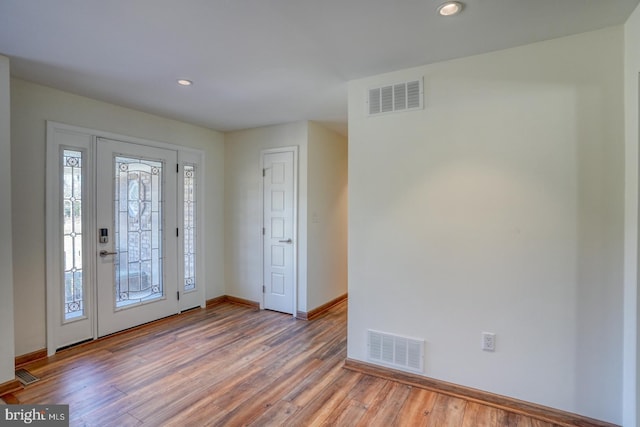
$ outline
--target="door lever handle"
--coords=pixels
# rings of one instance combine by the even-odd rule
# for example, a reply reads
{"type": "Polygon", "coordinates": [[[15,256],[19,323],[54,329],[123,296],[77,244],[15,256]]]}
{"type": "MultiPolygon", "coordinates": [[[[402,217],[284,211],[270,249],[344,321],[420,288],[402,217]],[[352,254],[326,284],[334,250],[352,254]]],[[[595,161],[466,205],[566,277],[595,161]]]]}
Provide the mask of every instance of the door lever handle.
{"type": "Polygon", "coordinates": [[[101,250],[99,253],[99,254],[101,257],[105,257],[109,255],[114,255],[118,253],[116,252],[110,252],[106,250],[101,250]]]}
{"type": "Polygon", "coordinates": [[[286,240],[279,240],[280,243],[292,243],[292,239],[290,238],[286,240]]]}

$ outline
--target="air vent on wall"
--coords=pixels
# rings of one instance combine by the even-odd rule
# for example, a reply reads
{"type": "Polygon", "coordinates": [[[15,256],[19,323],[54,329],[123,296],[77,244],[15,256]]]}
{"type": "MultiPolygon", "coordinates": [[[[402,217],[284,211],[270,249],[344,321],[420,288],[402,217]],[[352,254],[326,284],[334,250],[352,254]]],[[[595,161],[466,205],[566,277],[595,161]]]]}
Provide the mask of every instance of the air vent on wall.
{"type": "Polygon", "coordinates": [[[386,333],[368,330],[368,360],[377,363],[404,370],[416,372],[423,372],[424,368],[424,340],[419,340],[386,333]]]}
{"type": "Polygon", "coordinates": [[[368,115],[374,115],[392,112],[411,110],[423,108],[423,88],[422,79],[415,80],[369,89],[368,94],[368,115]]]}

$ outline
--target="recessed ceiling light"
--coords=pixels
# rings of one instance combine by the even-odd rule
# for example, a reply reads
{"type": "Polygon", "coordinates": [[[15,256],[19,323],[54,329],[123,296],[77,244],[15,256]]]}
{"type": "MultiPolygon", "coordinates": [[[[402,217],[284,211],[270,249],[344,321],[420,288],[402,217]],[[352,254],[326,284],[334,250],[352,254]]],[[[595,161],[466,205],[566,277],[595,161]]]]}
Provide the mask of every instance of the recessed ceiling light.
{"type": "Polygon", "coordinates": [[[438,13],[442,16],[452,16],[458,14],[463,8],[463,4],[459,2],[455,1],[450,1],[440,5],[437,9],[438,13]]]}
{"type": "Polygon", "coordinates": [[[190,80],[184,79],[180,79],[176,81],[179,85],[186,86],[190,86],[194,83],[190,80]]]}

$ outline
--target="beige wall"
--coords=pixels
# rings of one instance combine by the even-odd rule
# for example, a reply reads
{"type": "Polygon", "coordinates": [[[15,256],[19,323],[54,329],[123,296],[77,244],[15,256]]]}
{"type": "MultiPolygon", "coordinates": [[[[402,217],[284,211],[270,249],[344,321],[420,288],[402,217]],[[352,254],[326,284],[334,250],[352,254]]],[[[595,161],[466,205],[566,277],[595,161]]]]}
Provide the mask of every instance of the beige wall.
{"type": "Polygon", "coordinates": [[[426,339],[425,375],[617,423],[622,421],[623,242],[624,238],[623,27],[613,28],[353,81],[349,86],[349,292],[348,357],[366,361],[366,331],[370,329],[426,339]],[[366,88],[413,79],[424,75],[425,109],[365,118],[366,88]],[[480,350],[481,331],[495,332],[497,349],[493,354],[480,350]]]}
{"type": "Polygon", "coordinates": [[[624,342],[623,365],[624,377],[623,426],[640,426],[640,407],[638,403],[640,362],[640,353],[637,348],[640,341],[640,331],[638,320],[638,308],[640,304],[638,289],[638,202],[638,155],[639,137],[638,133],[640,112],[638,107],[640,102],[639,94],[640,66],[640,5],[625,24],[625,82],[625,173],[625,280],[624,303],[624,342]]]}
{"type": "Polygon", "coordinates": [[[222,134],[211,130],[74,95],[13,78],[11,82],[11,148],[13,220],[13,258],[15,301],[15,322],[20,333],[15,336],[16,355],[20,355],[46,347],[45,279],[45,173],[46,121],[50,120],[77,126],[200,149],[204,151],[207,173],[205,178],[206,194],[205,216],[207,221],[205,242],[206,252],[206,298],[211,298],[224,294],[224,272],[222,236],[223,230],[224,147],[222,134]]]}
{"type": "Polygon", "coordinates": [[[308,213],[309,217],[308,222],[307,283],[308,281],[307,302],[308,311],[316,308],[348,292],[347,290],[347,138],[332,131],[314,122],[309,122],[308,131],[308,213]]]}
{"type": "Polygon", "coordinates": [[[347,178],[346,149],[346,138],[312,122],[298,122],[225,133],[225,255],[227,294],[255,301],[262,301],[262,241],[261,230],[262,224],[260,155],[263,149],[291,146],[298,146],[298,243],[297,247],[298,275],[297,311],[307,312],[341,295],[346,293],[346,182],[347,178]]]}
{"type": "Polygon", "coordinates": [[[0,384],[14,379],[14,325],[12,247],[11,189],[11,166],[10,101],[10,63],[8,58],[0,55],[0,199],[4,202],[0,203],[0,344],[0,384]]]}
{"type": "Polygon", "coordinates": [[[257,302],[263,302],[262,287],[262,270],[261,245],[262,211],[260,187],[262,178],[260,166],[261,151],[265,149],[293,146],[298,146],[298,265],[298,310],[305,310],[306,293],[307,249],[307,122],[297,122],[288,124],[278,125],[225,133],[225,197],[224,201],[225,215],[225,257],[226,273],[225,280],[227,294],[257,302]]]}

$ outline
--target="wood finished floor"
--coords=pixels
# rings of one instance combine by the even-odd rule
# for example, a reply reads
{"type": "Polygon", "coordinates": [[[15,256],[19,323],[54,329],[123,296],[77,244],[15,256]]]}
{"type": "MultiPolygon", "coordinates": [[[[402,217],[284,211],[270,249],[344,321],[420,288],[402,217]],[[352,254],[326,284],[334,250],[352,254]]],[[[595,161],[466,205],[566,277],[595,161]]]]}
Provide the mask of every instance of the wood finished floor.
{"type": "Polygon", "coordinates": [[[206,309],[196,310],[89,344],[63,351],[48,359],[31,363],[25,367],[42,380],[6,398],[10,403],[69,404],[71,426],[280,426],[326,425],[331,426],[492,426],[547,427],[551,424],[480,404],[342,369],[346,353],[346,302],[342,302],[318,319],[308,322],[270,311],[260,311],[226,303],[206,309]]]}

